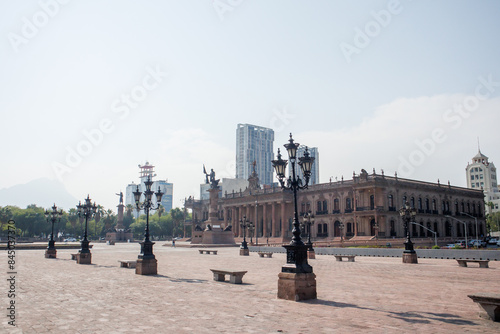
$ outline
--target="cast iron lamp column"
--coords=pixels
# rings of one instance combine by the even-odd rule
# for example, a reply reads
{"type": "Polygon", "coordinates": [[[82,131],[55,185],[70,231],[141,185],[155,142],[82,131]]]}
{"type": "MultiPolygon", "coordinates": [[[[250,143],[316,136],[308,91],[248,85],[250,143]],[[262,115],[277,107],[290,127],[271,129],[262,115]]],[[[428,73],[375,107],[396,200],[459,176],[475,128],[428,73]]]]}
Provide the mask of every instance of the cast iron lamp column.
{"type": "Polygon", "coordinates": [[[81,248],[77,257],[77,263],[82,264],[91,264],[91,256],[89,246],[89,242],[87,238],[88,223],[88,219],[93,217],[97,211],[97,205],[91,203],[91,200],[88,195],[86,199],[84,200],[84,204],[79,203],[77,206],[77,212],[80,217],[85,217],[85,224],[84,237],[81,243],[81,248]]]}
{"type": "Polygon", "coordinates": [[[242,216],[244,217],[240,220],[240,225],[243,231],[243,239],[242,243],[240,247],[240,255],[244,256],[248,256],[249,255],[249,251],[248,246],[246,239],[246,229],[249,227],[251,223],[248,221],[247,222],[246,216],[242,216]]]}
{"type": "Polygon", "coordinates": [[[248,228],[249,233],[250,237],[250,242],[252,246],[253,244],[253,243],[252,239],[254,235],[255,228],[253,223],[251,222],[250,221],[248,228]]]}
{"type": "Polygon", "coordinates": [[[283,146],[287,149],[292,171],[291,176],[286,180],[285,173],[287,164],[287,160],[283,160],[278,148],[278,159],[271,161],[274,167],[282,189],[293,190],[294,204],[293,235],[292,240],[289,245],[284,246],[287,252],[287,264],[281,268],[283,273],[313,273],[312,267],[307,263],[307,247],[303,242],[301,238],[301,233],[298,215],[297,196],[298,189],[307,189],[314,157],[310,157],[307,147],[304,153],[304,157],[299,158],[298,164],[302,169],[305,181],[297,176],[296,169],[297,157],[296,155],[299,144],[294,142],[291,133],[289,143],[283,146]]]}
{"type": "Polygon", "coordinates": [[[54,204],[51,211],[46,210],[45,215],[47,222],[51,221],[52,225],[51,236],[49,241],[48,243],[48,247],[45,253],[45,257],[48,258],[56,258],[56,256],[57,252],[55,247],[54,232],[54,225],[55,223],[60,221],[62,214],[63,216],[63,212],[62,210],[58,211],[56,205],[54,204]]]}
{"type": "Polygon", "coordinates": [[[309,210],[304,216],[304,222],[307,227],[308,240],[306,244],[308,247],[308,251],[313,252],[314,252],[313,245],[312,240],[311,242],[312,227],[314,224],[314,216],[309,210]]]}
{"type": "MultiPolygon", "coordinates": [[[[138,259],[143,260],[149,260],[151,261],[156,260],[153,252],[153,248],[154,242],[150,241],[149,220],[149,210],[156,210],[160,207],[163,194],[158,186],[158,191],[155,193],[151,189],[153,182],[150,175],[144,183],[146,188],[146,190],[142,193],[139,189],[139,185],[136,186],[136,191],[133,192],[136,205],[136,209],[139,213],[141,209],[144,209],[146,216],[146,224],[144,237],[145,237],[144,241],[140,243],[141,245],[141,252],[138,257],[138,259]],[[153,205],[152,198],[153,192],[156,197],[157,203],[156,207],[153,205]],[[141,203],[140,201],[142,194],[144,194],[145,200],[141,203]]],[[[154,274],[157,273],[155,268],[154,274]]],[[[151,272],[146,274],[152,274],[151,272]]]]}
{"type": "Polygon", "coordinates": [[[407,200],[405,204],[399,211],[401,217],[402,217],[404,224],[404,228],[406,239],[404,243],[405,247],[403,254],[403,263],[418,263],[417,255],[414,249],[413,244],[410,238],[409,223],[415,221],[416,213],[416,208],[411,208],[407,200]]]}

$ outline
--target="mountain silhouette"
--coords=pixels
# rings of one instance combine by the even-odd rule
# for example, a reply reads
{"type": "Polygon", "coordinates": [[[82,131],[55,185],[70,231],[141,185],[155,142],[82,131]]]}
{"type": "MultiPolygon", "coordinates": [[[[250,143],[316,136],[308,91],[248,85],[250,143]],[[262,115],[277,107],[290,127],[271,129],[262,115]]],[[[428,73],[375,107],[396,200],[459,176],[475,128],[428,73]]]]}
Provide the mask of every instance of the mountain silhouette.
{"type": "Polygon", "coordinates": [[[51,180],[47,178],[39,178],[31,181],[25,184],[20,184],[12,186],[8,188],[0,189],[0,206],[12,205],[21,208],[25,208],[31,204],[35,204],[40,207],[47,208],[52,207],[55,203],[58,208],[62,208],[66,211],[74,207],[78,204],[78,200],[69,193],[61,182],[55,180],[51,180]]]}

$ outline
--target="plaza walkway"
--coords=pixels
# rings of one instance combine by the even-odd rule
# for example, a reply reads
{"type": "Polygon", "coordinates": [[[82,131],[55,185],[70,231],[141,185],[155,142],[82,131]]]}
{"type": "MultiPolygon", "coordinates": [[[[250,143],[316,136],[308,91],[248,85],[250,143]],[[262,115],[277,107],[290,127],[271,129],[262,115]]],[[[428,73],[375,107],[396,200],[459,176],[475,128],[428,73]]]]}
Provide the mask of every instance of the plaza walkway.
{"type": "Polygon", "coordinates": [[[160,241],[153,248],[158,260],[158,276],[136,276],[134,269],[119,268],[118,260],[136,260],[140,247],[137,243],[109,245],[94,244],[92,265],[79,265],[69,256],[76,250],[58,250],[58,259],[44,259],[44,250],[18,250],[16,254],[16,328],[7,324],[8,291],[7,252],[3,250],[0,291],[3,313],[0,332],[13,333],[467,333],[500,333],[500,324],[477,317],[479,309],[466,295],[481,292],[500,292],[500,262],[492,261],[489,269],[478,268],[476,263],[464,269],[454,260],[420,259],[419,265],[401,264],[401,258],[356,257],[356,262],[336,262],[333,256],[321,255],[310,261],[317,276],[317,300],[300,303],[276,299],[278,274],[285,261],[285,254],[274,254],[272,258],[259,258],[255,252],[246,257],[239,256],[239,248],[218,248],[218,255],[201,255],[196,248],[164,247],[160,241]],[[210,268],[221,269],[248,270],[241,286],[213,280],[210,268]]]}

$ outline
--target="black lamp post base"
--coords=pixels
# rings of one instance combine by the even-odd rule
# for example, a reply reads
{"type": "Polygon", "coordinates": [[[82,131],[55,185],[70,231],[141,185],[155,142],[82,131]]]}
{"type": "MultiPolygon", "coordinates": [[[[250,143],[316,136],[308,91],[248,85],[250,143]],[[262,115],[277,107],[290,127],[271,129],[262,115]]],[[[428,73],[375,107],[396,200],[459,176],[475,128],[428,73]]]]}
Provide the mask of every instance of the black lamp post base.
{"type": "Polygon", "coordinates": [[[140,258],[137,260],[136,267],[136,274],[141,275],[156,275],[157,273],[157,262],[156,258],[140,258]]]}
{"type": "Polygon", "coordinates": [[[249,249],[247,248],[240,248],[240,256],[249,256],[249,249]]]}
{"type": "Polygon", "coordinates": [[[278,289],[277,298],[282,299],[296,301],[315,299],[317,298],[316,285],[316,275],[313,273],[294,273],[282,272],[277,276],[279,276],[278,285],[278,289]]]}
{"type": "Polygon", "coordinates": [[[403,252],[402,261],[404,263],[414,264],[418,264],[418,260],[417,253],[414,251],[410,251],[406,252],[407,251],[403,252]]]}
{"type": "Polygon", "coordinates": [[[155,243],[148,240],[140,243],[141,247],[141,252],[139,256],[137,257],[140,259],[155,259],[155,256],[153,252],[153,246],[155,243]]]}
{"type": "Polygon", "coordinates": [[[57,250],[54,248],[47,248],[45,254],[45,258],[57,258],[57,250]]]}
{"type": "Polygon", "coordinates": [[[301,245],[290,245],[282,246],[286,249],[287,255],[287,264],[282,267],[282,273],[313,273],[313,268],[308,264],[307,259],[308,256],[307,251],[307,246],[303,244],[301,245]]]}

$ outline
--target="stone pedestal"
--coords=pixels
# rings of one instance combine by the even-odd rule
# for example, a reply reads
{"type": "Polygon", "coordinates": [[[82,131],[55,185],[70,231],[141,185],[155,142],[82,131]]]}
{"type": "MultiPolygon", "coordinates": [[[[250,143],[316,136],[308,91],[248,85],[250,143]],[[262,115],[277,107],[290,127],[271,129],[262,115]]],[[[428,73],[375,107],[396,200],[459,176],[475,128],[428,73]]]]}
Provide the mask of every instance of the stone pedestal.
{"type": "Polygon", "coordinates": [[[313,299],[317,299],[315,273],[292,273],[282,272],[277,276],[279,277],[278,284],[278,291],[277,298],[282,299],[296,301],[313,299]]]}
{"type": "Polygon", "coordinates": [[[91,264],[91,261],[92,255],[89,251],[89,253],[81,253],[81,252],[77,254],[76,258],[77,264],[91,264]]]}
{"type": "Polygon", "coordinates": [[[140,259],[140,257],[137,261],[136,266],[136,274],[141,275],[156,275],[157,273],[157,262],[156,258],[140,259]]]}
{"type": "Polygon", "coordinates": [[[223,228],[217,227],[213,227],[212,230],[206,230],[203,232],[201,244],[235,244],[234,237],[234,233],[231,231],[225,231],[221,229],[223,228]]]}
{"type": "Polygon", "coordinates": [[[249,256],[249,251],[248,247],[247,249],[240,248],[240,256],[249,256]]]}
{"type": "Polygon", "coordinates": [[[54,249],[46,249],[45,256],[45,258],[57,258],[57,251],[54,247],[54,249]]]}
{"type": "Polygon", "coordinates": [[[308,259],[315,259],[315,253],[314,249],[313,251],[308,251],[310,250],[307,251],[308,259]]]}
{"type": "Polygon", "coordinates": [[[403,263],[418,264],[418,258],[416,252],[404,252],[403,254],[402,261],[403,263]]]}

